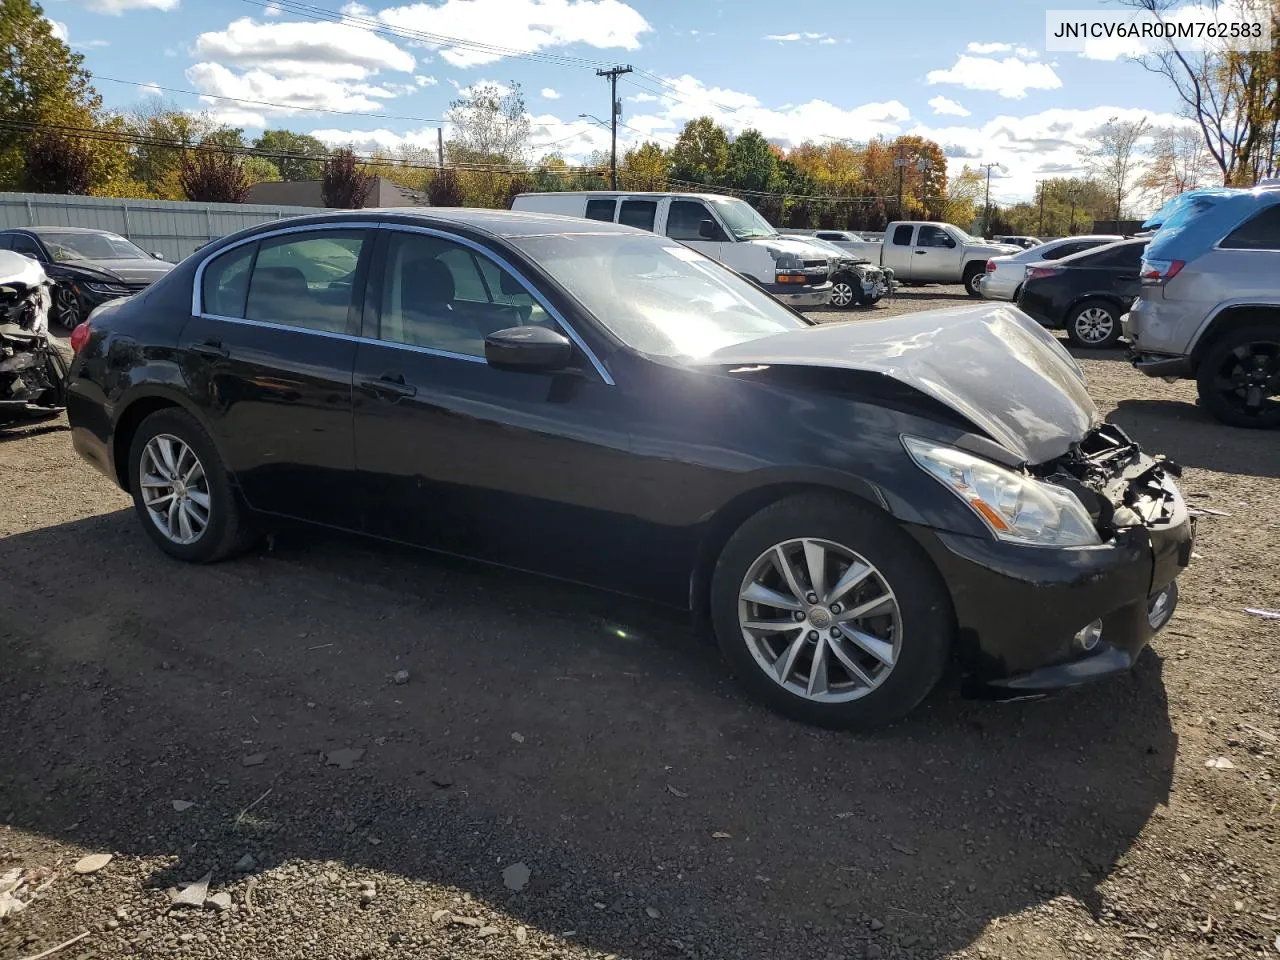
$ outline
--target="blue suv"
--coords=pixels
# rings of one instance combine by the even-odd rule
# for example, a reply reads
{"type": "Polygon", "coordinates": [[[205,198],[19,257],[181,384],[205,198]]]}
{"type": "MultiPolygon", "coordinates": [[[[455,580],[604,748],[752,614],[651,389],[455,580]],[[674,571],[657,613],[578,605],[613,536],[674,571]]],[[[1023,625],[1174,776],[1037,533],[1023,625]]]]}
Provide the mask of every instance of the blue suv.
{"type": "Polygon", "coordinates": [[[1238,427],[1280,428],[1280,188],[1268,186],[1251,189],[1215,188],[1190,191],[1162,209],[1159,226],[1143,257],[1139,298],[1122,321],[1136,368],[1149,376],[1196,379],[1200,404],[1219,421],[1238,427]]]}

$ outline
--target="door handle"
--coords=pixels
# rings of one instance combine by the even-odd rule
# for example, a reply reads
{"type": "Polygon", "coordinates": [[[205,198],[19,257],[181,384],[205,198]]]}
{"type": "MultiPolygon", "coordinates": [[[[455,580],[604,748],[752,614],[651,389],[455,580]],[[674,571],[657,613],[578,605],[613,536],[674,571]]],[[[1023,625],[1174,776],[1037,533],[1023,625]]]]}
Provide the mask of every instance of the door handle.
{"type": "Polygon", "coordinates": [[[417,387],[406,383],[403,374],[395,373],[385,373],[379,378],[362,378],[359,382],[359,386],[366,392],[379,398],[393,400],[405,397],[415,396],[417,392],[417,387]]]}
{"type": "Polygon", "coordinates": [[[915,255],[925,255],[927,251],[921,250],[916,250],[914,251],[915,255]]]}
{"type": "Polygon", "coordinates": [[[194,345],[189,349],[194,353],[212,359],[220,359],[229,357],[229,351],[223,347],[221,341],[216,339],[210,339],[194,345]]]}

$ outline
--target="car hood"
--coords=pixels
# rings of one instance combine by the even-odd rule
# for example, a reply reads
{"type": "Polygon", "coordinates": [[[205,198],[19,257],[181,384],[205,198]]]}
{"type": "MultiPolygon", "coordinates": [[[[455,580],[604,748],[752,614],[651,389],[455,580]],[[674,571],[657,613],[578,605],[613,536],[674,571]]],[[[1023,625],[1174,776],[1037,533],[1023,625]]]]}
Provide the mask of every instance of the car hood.
{"type": "Polygon", "coordinates": [[[953,409],[1026,463],[1041,463],[1063,454],[1101,419],[1086,389],[1080,368],[1056,339],[1018,309],[1004,305],[978,304],[904,315],[881,320],[822,324],[735,344],[699,359],[696,363],[807,366],[850,369],[881,374],[911,386],[953,409]]]}
{"type": "Polygon", "coordinates": [[[778,235],[769,237],[754,238],[744,242],[768,248],[772,255],[785,254],[798,256],[803,259],[819,259],[830,260],[835,256],[832,252],[808,242],[801,238],[778,235]]]}
{"type": "Polygon", "coordinates": [[[59,262],[59,266],[83,274],[86,278],[124,282],[132,284],[154,282],[172,270],[174,265],[167,262],[153,259],[127,258],[89,261],[75,260],[59,262]]]}

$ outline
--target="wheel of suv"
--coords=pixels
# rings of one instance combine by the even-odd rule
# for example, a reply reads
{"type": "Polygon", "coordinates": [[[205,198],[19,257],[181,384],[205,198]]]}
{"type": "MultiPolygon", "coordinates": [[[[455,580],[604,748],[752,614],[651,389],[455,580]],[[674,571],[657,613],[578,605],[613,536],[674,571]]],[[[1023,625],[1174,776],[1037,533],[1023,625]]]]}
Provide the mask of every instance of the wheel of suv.
{"type": "Polygon", "coordinates": [[[1119,310],[1114,304],[1101,300],[1088,300],[1069,311],[1065,324],[1069,339],[1076,346],[1093,349],[1113,348],[1119,340],[1122,333],[1119,310]]]}
{"type": "Polygon", "coordinates": [[[1202,405],[1218,420],[1232,426],[1250,428],[1280,428],[1280,324],[1258,324],[1229,332],[1211,345],[1201,360],[1197,372],[1197,388],[1202,405]]]}
{"type": "Polygon", "coordinates": [[[851,281],[846,277],[839,277],[833,283],[830,298],[830,305],[842,309],[848,309],[857,304],[861,291],[855,289],[851,281]]]}
{"type": "Polygon", "coordinates": [[[712,621],[720,648],[734,672],[757,698],[798,721],[839,728],[867,728],[899,719],[917,705],[936,684],[944,669],[952,631],[952,615],[947,590],[926,555],[889,519],[872,508],[834,497],[807,495],[776,502],[747,520],[728,541],[714,569],[711,588],[712,621]]]}
{"type": "Polygon", "coordinates": [[[966,266],[963,275],[963,282],[969,297],[982,298],[980,282],[985,272],[985,263],[975,262],[966,266]]]}
{"type": "Polygon", "coordinates": [[[136,511],[147,533],[160,548],[173,557],[190,562],[205,563],[220,560],[246,548],[251,538],[251,528],[213,443],[195,418],[180,409],[165,409],[147,416],[132,439],[129,455],[129,483],[136,511]]]}

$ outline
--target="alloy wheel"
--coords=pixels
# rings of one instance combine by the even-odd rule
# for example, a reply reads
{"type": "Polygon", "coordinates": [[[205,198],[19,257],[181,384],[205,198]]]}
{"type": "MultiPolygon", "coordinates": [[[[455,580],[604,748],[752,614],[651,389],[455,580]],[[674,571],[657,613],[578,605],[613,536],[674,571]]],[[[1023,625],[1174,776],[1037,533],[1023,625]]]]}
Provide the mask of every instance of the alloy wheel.
{"type": "Polygon", "coordinates": [[[830,304],[837,307],[844,308],[849,306],[853,301],[855,296],[854,291],[851,285],[848,281],[841,280],[836,282],[833,286],[830,298],[830,304]]]}
{"type": "Polygon", "coordinates": [[[984,275],[983,271],[976,271],[971,274],[968,283],[968,287],[974,294],[981,293],[981,282],[984,275]]]}
{"type": "Polygon", "coordinates": [[[80,322],[80,307],[77,295],[68,285],[58,285],[55,292],[54,303],[54,314],[58,323],[65,329],[73,329],[80,322]]]}
{"type": "Polygon", "coordinates": [[[900,658],[901,616],[897,598],[881,572],[863,557],[843,545],[827,540],[804,538],[781,542],[762,553],[749,568],[739,590],[738,616],[743,638],[762,671],[789,692],[811,701],[831,703],[857,700],[883,684],[900,658]]]}
{"type": "Polygon", "coordinates": [[[1115,322],[1110,312],[1101,306],[1093,306],[1080,311],[1074,322],[1075,331],[1081,341],[1091,344],[1103,343],[1113,335],[1115,322]]]}
{"type": "Polygon", "coordinates": [[[1249,416],[1262,416],[1280,407],[1280,343],[1276,342],[1254,342],[1239,345],[1226,356],[1216,374],[1214,387],[1227,403],[1249,416]]]}
{"type": "Polygon", "coordinates": [[[203,466],[191,447],[175,435],[161,434],[154,437],[146,444],[141,457],[138,475],[142,498],[148,515],[163,535],[175,544],[188,545],[198,541],[207,529],[211,518],[211,501],[208,482],[203,466]]]}

